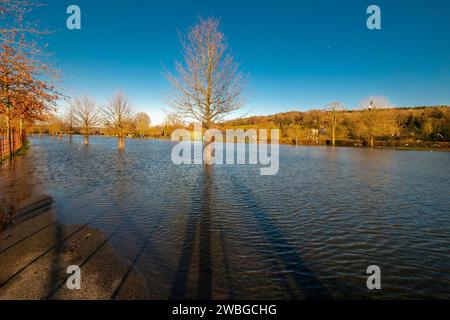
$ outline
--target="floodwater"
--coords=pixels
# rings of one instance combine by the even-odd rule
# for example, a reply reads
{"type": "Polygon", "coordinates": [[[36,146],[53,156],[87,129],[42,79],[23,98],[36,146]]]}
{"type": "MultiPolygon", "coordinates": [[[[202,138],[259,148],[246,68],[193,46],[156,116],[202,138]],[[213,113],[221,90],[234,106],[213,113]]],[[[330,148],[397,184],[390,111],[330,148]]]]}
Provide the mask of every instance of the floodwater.
{"type": "Polygon", "coordinates": [[[92,137],[90,146],[84,146],[80,137],[75,137],[71,144],[65,136],[63,140],[32,136],[30,149],[24,156],[16,157],[12,165],[2,164],[0,179],[0,200],[4,208],[34,194],[50,194],[55,200],[53,206],[59,221],[69,224],[89,224],[105,232],[119,255],[143,275],[154,298],[165,299],[202,298],[247,299],[302,299],[306,298],[369,299],[450,298],[450,153],[340,148],[280,146],[280,170],[276,176],[261,176],[259,165],[218,165],[207,167],[200,165],[173,165],[170,158],[173,143],[160,140],[127,140],[127,148],[123,151],[116,149],[117,142],[114,138],[92,137]],[[367,267],[376,264],[381,268],[381,290],[367,290],[367,267]]]}

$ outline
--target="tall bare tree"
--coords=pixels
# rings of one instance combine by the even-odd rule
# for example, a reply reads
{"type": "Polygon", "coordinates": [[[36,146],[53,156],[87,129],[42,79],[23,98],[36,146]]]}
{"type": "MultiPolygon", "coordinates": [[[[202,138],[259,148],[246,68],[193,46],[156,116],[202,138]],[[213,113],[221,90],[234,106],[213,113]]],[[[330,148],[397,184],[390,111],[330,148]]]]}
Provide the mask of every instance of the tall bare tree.
{"type": "Polygon", "coordinates": [[[89,136],[92,132],[93,128],[101,124],[101,119],[98,107],[96,103],[93,99],[86,96],[72,100],[72,107],[74,112],[75,118],[75,124],[79,127],[84,138],[84,143],[85,145],[89,144],[89,136]]]}
{"type": "Polygon", "coordinates": [[[103,112],[106,125],[114,129],[118,137],[118,148],[125,148],[125,133],[126,127],[130,125],[134,112],[133,108],[127,97],[121,92],[117,92],[109,101],[107,105],[103,108],[103,112]]]}
{"type": "Polygon", "coordinates": [[[370,148],[374,146],[375,137],[379,129],[380,123],[380,110],[389,108],[390,104],[387,98],[383,96],[373,96],[365,99],[360,103],[360,108],[363,112],[362,113],[363,119],[367,127],[368,131],[368,140],[370,148]]]}
{"type": "Polygon", "coordinates": [[[331,102],[326,105],[326,109],[329,117],[329,123],[331,131],[331,135],[332,145],[335,146],[336,144],[336,131],[338,124],[338,118],[339,112],[343,110],[343,104],[339,102],[331,102]]]}
{"type": "Polygon", "coordinates": [[[176,76],[167,71],[166,75],[174,89],[173,99],[169,100],[169,106],[182,117],[193,119],[202,123],[205,129],[211,128],[213,123],[241,107],[243,102],[242,95],[244,84],[244,78],[232,56],[228,52],[228,46],[226,36],[219,30],[220,20],[211,17],[205,20],[200,18],[198,24],[190,28],[185,35],[180,35],[182,49],[183,61],[175,64],[176,76]]]}

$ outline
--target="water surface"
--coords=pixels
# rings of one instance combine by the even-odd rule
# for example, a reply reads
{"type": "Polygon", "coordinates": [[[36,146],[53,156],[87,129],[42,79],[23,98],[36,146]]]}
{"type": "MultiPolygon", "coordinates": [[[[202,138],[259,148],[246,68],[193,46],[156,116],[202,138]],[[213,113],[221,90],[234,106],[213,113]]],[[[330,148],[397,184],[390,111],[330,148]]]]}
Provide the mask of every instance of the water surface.
{"type": "Polygon", "coordinates": [[[450,153],[315,147],[280,146],[280,170],[276,176],[260,176],[259,166],[225,165],[206,168],[201,165],[174,166],[169,158],[173,143],[160,140],[127,140],[127,148],[123,151],[117,150],[115,138],[92,137],[90,146],[83,146],[81,138],[75,137],[71,145],[66,137],[63,141],[44,137],[31,137],[31,146],[28,154],[16,158],[11,166],[3,164],[0,177],[1,201],[4,207],[35,194],[49,193],[55,199],[54,208],[60,221],[69,224],[88,224],[101,229],[107,234],[118,253],[144,275],[149,289],[155,298],[297,299],[308,298],[449,298],[450,291],[450,153]],[[366,270],[369,265],[380,265],[382,272],[382,290],[374,292],[366,288],[366,270]]]}

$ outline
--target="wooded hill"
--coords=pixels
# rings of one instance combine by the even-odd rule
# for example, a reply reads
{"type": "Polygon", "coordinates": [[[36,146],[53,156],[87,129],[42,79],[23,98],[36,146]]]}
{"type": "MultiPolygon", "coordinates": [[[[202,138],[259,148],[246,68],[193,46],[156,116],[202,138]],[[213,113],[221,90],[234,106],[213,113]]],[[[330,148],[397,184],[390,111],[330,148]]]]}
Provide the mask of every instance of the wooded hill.
{"type": "MultiPolygon", "coordinates": [[[[367,145],[370,134],[370,128],[373,127],[376,146],[404,146],[427,147],[432,145],[446,147],[450,141],[450,106],[433,106],[431,107],[395,108],[372,110],[345,110],[336,112],[336,145],[367,145]]],[[[282,143],[295,144],[330,144],[332,119],[329,110],[312,110],[303,112],[293,111],[266,116],[255,116],[223,122],[219,125],[219,129],[276,128],[280,129],[280,139],[282,143]]]]}

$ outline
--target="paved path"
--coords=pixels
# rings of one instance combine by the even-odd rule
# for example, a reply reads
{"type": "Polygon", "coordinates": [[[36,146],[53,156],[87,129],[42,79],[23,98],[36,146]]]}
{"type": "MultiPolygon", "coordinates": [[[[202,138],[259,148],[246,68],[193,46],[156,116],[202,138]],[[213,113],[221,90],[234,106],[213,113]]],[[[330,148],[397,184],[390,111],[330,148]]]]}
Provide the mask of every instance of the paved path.
{"type": "Polygon", "coordinates": [[[0,234],[0,299],[110,299],[147,299],[151,297],[143,276],[135,268],[131,268],[129,262],[121,260],[115,253],[109,241],[112,235],[106,235],[99,230],[86,225],[76,225],[66,226],[57,222],[48,197],[37,197],[21,205],[10,227],[0,234]],[[78,265],[81,270],[81,290],[69,290],[65,284],[69,275],[66,269],[72,265],[78,265]]]}

